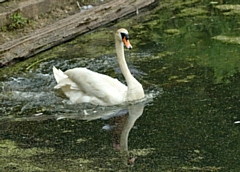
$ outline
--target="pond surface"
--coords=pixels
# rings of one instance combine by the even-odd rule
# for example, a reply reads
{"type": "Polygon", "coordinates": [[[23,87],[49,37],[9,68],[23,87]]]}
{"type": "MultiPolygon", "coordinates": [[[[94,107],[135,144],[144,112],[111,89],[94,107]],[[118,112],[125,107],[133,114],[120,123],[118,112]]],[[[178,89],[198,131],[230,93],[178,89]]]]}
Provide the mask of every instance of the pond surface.
{"type": "Polygon", "coordinates": [[[240,106],[240,61],[239,57],[240,3],[236,1],[228,1],[221,5],[209,4],[209,1],[180,1],[169,3],[164,2],[151,11],[140,11],[139,15],[121,21],[108,27],[101,28],[8,68],[1,68],[0,85],[0,171],[99,171],[233,171],[240,171],[239,161],[240,157],[240,106]],[[109,75],[125,82],[120,72],[115,56],[113,34],[119,27],[124,27],[129,30],[133,51],[126,50],[126,55],[129,66],[134,76],[142,83],[147,96],[146,101],[130,105],[125,105],[109,107],[103,107],[86,104],[76,105],[70,103],[60,92],[53,89],[56,84],[52,72],[52,65],[63,70],[76,67],[86,67],[92,70],[109,75]],[[133,167],[133,158],[135,162],[133,167]]]}

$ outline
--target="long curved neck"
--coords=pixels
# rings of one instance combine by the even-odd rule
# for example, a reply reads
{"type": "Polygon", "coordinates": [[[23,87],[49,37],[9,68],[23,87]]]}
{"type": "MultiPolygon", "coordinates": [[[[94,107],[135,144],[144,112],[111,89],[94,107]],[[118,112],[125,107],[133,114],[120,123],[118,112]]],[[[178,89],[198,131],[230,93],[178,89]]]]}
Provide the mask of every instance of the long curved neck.
{"type": "Polygon", "coordinates": [[[125,59],[124,51],[124,47],[123,42],[121,42],[116,39],[115,38],[115,43],[116,49],[117,59],[121,70],[126,80],[128,86],[130,83],[130,82],[133,78],[132,74],[130,72],[125,59]]]}

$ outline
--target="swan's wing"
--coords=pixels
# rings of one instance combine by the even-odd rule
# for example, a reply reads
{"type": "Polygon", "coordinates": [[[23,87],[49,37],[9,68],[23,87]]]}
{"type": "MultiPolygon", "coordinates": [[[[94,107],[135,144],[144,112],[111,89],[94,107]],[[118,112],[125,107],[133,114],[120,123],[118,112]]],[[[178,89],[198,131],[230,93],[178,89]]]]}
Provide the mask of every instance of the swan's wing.
{"type": "Polygon", "coordinates": [[[126,98],[127,87],[116,79],[110,77],[106,75],[100,74],[89,70],[85,68],[76,68],[68,70],[63,74],[67,75],[70,80],[75,83],[80,90],[87,96],[89,97],[89,102],[94,104],[109,105],[118,104],[124,102],[126,98]]]}

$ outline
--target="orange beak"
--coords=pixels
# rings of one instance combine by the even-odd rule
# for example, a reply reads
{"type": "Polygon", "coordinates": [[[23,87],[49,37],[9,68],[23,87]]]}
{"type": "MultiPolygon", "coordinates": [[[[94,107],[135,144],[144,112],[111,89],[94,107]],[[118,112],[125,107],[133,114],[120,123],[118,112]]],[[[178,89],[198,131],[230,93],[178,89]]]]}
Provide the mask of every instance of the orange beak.
{"type": "Polygon", "coordinates": [[[128,49],[132,49],[132,47],[129,40],[125,39],[127,38],[125,37],[124,36],[123,41],[125,45],[128,49]]]}

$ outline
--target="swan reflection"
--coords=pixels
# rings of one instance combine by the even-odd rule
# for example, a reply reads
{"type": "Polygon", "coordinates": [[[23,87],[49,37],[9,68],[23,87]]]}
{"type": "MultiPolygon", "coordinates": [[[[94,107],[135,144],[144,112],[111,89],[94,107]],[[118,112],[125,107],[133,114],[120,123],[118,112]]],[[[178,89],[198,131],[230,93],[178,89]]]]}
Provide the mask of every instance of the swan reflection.
{"type": "Polygon", "coordinates": [[[103,112],[96,110],[92,111],[92,114],[86,111],[83,113],[85,113],[83,117],[82,116],[82,120],[91,120],[102,119],[109,120],[109,124],[102,127],[104,128],[102,129],[109,130],[112,136],[113,148],[117,151],[119,151],[121,157],[124,163],[128,166],[130,165],[130,166],[134,164],[136,157],[135,157],[129,153],[128,146],[128,140],[129,134],[134,125],[136,121],[143,113],[145,103],[141,102],[142,103],[138,103],[126,106],[127,107],[116,108],[109,110],[101,111],[103,112]]]}
{"type": "Polygon", "coordinates": [[[147,102],[139,102],[139,103],[128,105],[119,106],[105,107],[97,107],[89,109],[83,110],[77,113],[66,113],[51,115],[46,115],[43,113],[37,113],[33,115],[25,117],[8,119],[2,119],[6,125],[8,122],[19,121],[17,122],[24,121],[43,121],[51,119],[61,120],[66,119],[72,119],[89,121],[101,119],[108,121],[108,125],[102,126],[102,129],[108,130],[111,135],[113,149],[118,152],[124,164],[129,165],[133,165],[136,157],[133,156],[128,149],[128,142],[129,134],[134,125],[136,121],[143,113],[144,107],[147,102]]]}
{"type": "Polygon", "coordinates": [[[128,140],[129,134],[134,125],[134,124],[138,118],[142,115],[144,108],[144,104],[140,104],[142,103],[138,104],[132,105],[128,107],[128,113],[117,117],[112,118],[111,120],[115,125],[114,129],[113,127],[112,129],[113,147],[117,150],[119,150],[124,163],[127,165],[133,165],[135,161],[136,157],[135,157],[129,153],[128,146],[128,140]]]}

